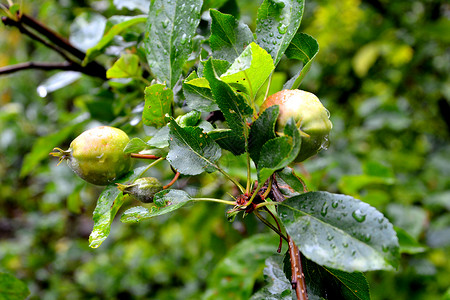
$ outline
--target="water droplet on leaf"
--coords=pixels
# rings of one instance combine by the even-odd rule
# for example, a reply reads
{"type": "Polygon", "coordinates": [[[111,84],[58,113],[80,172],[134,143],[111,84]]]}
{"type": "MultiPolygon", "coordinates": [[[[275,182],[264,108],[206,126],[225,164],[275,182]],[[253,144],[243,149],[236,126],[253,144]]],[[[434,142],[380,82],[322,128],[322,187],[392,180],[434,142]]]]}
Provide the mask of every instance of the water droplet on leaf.
{"type": "Polygon", "coordinates": [[[362,213],[360,209],[356,209],[358,210],[353,211],[352,215],[353,217],[356,221],[361,223],[365,221],[366,217],[366,215],[362,213]]]}

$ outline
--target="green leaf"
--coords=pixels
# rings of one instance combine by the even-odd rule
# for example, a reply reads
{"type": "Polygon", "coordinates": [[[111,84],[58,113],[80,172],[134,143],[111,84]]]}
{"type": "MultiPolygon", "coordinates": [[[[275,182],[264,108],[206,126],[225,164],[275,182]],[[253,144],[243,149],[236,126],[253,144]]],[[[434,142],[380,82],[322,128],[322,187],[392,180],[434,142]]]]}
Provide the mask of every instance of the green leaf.
{"type": "Polygon", "coordinates": [[[285,168],[277,172],[276,175],[280,178],[288,185],[289,189],[291,189],[298,193],[302,193],[305,191],[306,187],[301,179],[295,173],[293,169],[289,167],[285,167],[285,168]]]}
{"type": "MultiPolygon", "coordinates": [[[[305,276],[305,280],[307,287],[307,291],[309,299],[333,299],[356,300],[370,300],[369,286],[363,273],[359,272],[348,273],[319,265],[308,259],[302,255],[301,259],[302,261],[303,272],[305,276]]],[[[290,263],[287,267],[285,263],[285,268],[290,274],[290,263]]],[[[289,256],[287,253],[285,262],[289,262],[289,256]]]]}
{"type": "Polygon", "coordinates": [[[258,10],[256,31],[257,39],[257,43],[263,48],[272,56],[275,66],[277,65],[285,51],[291,42],[300,25],[302,19],[304,7],[304,0],[264,0],[264,1],[258,10]]]}
{"type": "Polygon", "coordinates": [[[218,144],[216,144],[200,127],[181,127],[172,119],[170,122],[170,131],[169,152],[167,156],[167,159],[174,168],[182,174],[191,175],[196,175],[201,173],[206,170],[217,169],[216,161],[221,157],[221,150],[218,144]]]}
{"type": "Polygon", "coordinates": [[[64,128],[58,132],[45,136],[39,138],[35,141],[33,146],[30,152],[25,156],[20,173],[20,177],[24,177],[34,171],[39,164],[45,159],[49,157],[49,153],[51,152],[54,147],[56,147],[67,139],[79,127],[83,124],[75,124],[64,128]]]}
{"type": "MultiPolygon", "coordinates": [[[[98,248],[108,236],[110,232],[111,225],[117,212],[122,205],[124,201],[122,192],[117,187],[115,183],[112,183],[107,186],[100,195],[97,201],[97,205],[93,213],[94,226],[89,238],[89,247],[94,248],[98,248]]],[[[140,176],[146,168],[146,166],[131,170],[126,176],[115,182],[120,183],[126,183],[131,182],[140,176]]]]}
{"type": "Polygon", "coordinates": [[[196,110],[193,110],[183,115],[178,116],[175,121],[182,127],[190,126],[194,126],[198,124],[201,118],[201,112],[196,110]]]}
{"type": "Polygon", "coordinates": [[[213,52],[213,57],[216,59],[222,59],[232,63],[253,40],[253,34],[247,25],[236,20],[232,15],[224,14],[215,10],[210,10],[211,20],[211,35],[209,40],[211,48],[213,52]]]}
{"type": "Polygon", "coordinates": [[[139,56],[132,54],[125,54],[119,58],[113,65],[109,70],[108,68],[106,75],[108,79],[115,78],[138,78],[142,75],[142,70],[139,66],[139,56]]]}
{"type": "Polygon", "coordinates": [[[140,206],[131,208],[124,212],[120,220],[124,223],[135,223],[171,212],[180,208],[193,200],[187,193],[181,190],[163,190],[155,195],[154,200],[155,205],[148,209],[144,207],[140,206]]]}
{"type": "Polygon", "coordinates": [[[242,138],[235,135],[232,130],[228,129],[214,129],[216,130],[209,131],[208,134],[221,148],[231,152],[232,153],[237,156],[243,154],[245,151],[245,146],[242,142],[242,138]]]}
{"type": "Polygon", "coordinates": [[[173,91],[162,84],[155,84],[151,86],[145,88],[145,104],[142,117],[144,124],[148,126],[161,127],[166,125],[165,116],[167,114],[171,115],[171,108],[173,101],[173,91]]]}
{"type": "Polygon", "coordinates": [[[258,162],[262,146],[269,140],[276,138],[275,130],[275,126],[279,113],[279,108],[278,104],[273,106],[269,107],[255,120],[251,126],[250,130],[249,139],[249,152],[251,157],[253,161],[258,162]]]}
{"type": "Polygon", "coordinates": [[[243,240],[228,252],[226,256],[217,264],[213,272],[208,278],[207,289],[203,299],[226,300],[232,299],[237,300],[241,299],[244,300],[249,299],[252,291],[255,280],[260,274],[264,267],[264,261],[275,253],[278,242],[278,238],[274,235],[262,234],[252,236],[243,240]]]}
{"type": "Polygon", "coordinates": [[[427,247],[421,244],[405,230],[399,227],[394,226],[399,242],[400,248],[400,253],[414,254],[421,253],[425,252],[427,249],[427,247]]]}
{"type": "Polygon", "coordinates": [[[154,135],[147,143],[149,146],[161,149],[169,146],[169,129],[168,125],[166,125],[158,130],[154,135]]]}
{"type": "Polygon", "coordinates": [[[265,182],[274,172],[285,167],[295,160],[300,150],[301,142],[300,134],[292,117],[287,123],[285,129],[284,136],[275,138],[268,141],[262,146],[257,166],[258,176],[258,181],[261,183],[265,182]]]}
{"type": "Polygon", "coordinates": [[[333,194],[325,192],[309,192],[288,199],[279,205],[279,216],[286,229],[287,233],[291,235],[300,250],[304,255],[318,264],[328,267],[338,269],[349,272],[385,269],[390,270],[398,266],[399,252],[398,239],[391,223],[377,210],[364,202],[345,195],[333,194]]]}
{"type": "Polygon", "coordinates": [[[138,138],[134,138],[130,140],[124,149],[124,153],[137,153],[141,151],[149,148],[149,145],[142,140],[138,138]]]}
{"type": "Polygon", "coordinates": [[[316,56],[319,51],[319,45],[317,41],[311,36],[307,34],[298,32],[294,37],[285,52],[286,56],[290,59],[297,59],[303,62],[303,67],[298,74],[289,80],[283,87],[283,89],[297,89],[300,85],[302,81],[311,68],[312,62],[316,56]]]}
{"type": "Polygon", "coordinates": [[[263,85],[274,69],[274,65],[270,55],[265,50],[255,43],[253,41],[240,55],[233,63],[224,74],[220,75],[220,79],[231,85],[236,85],[244,87],[244,91],[248,94],[253,101],[259,89],[263,85]]]}
{"type": "Polygon", "coordinates": [[[246,102],[244,98],[233,90],[228,84],[217,78],[210,58],[206,63],[204,72],[205,76],[208,81],[217,104],[224,115],[229,127],[237,137],[241,140],[240,144],[244,144],[248,137],[248,127],[246,117],[252,115],[253,111],[251,107],[246,102]]]}
{"type": "Polygon", "coordinates": [[[165,81],[170,88],[173,88],[181,75],[183,66],[192,50],[192,39],[200,20],[200,12],[202,5],[202,0],[174,0],[172,1],[158,0],[151,1],[145,37],[145,48],[148,62],[152,71],[161,82],[165,81]]]}
{"type": "Polygon", "coordinates": [[[206,87],[197,86],[189,82],[192,80],[198,78],[196,72],[192,72],[186,79],[183,84],[183,93],[186,99],[186,103],[189,108],[199,110],[199,111],[210,112],[219,109],[212,95],[209,85],[206,87]]]}
{"type": "Polygon", "coordinates": [[[291,282],[286,277],[283,270],[283,256],[279,255],[275,255],[268,258],[265,262],[266,266],[264,269],[264,274],[267,285],[262,289],[253,295],[249,300],[289,300],[296,299],[293,292],[291,282]]]}
{"type": "Polygon", "coordinates": [[[125,30],[134,25],[145,22],[148,17],[140,15],[141,16],[135,16],[131,17],[123,18],[123,21],[113,26],[107,31],[99,42],[94,47],[90,48],[86,51],[86,55],[83,61],[83,65],[86,65],[96,57],[102,53],[104,49],[109,45],[116,35],[118,35],[125,30]]]}
{"type": "Polygon", "coordinates": [[[26,284],[12,275],[4,272],[0,272],[0,300],[23,300],[27,298],[30,292],[26,284]]]}

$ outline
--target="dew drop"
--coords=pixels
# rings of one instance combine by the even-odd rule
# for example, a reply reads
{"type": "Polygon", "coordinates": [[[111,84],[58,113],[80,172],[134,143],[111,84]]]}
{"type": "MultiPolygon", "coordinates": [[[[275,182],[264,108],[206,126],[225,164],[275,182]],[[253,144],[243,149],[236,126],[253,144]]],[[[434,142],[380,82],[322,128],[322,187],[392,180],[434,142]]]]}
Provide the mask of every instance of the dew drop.
{"type": "Polygon", "coordinates": [[[345,248],[347,248],[349,246],[348,243],[344,243],[341,245],[345,248]]]}
{"type": "Polygon", "coordinates": [[[278,32],[281,34],[285,34],[287,30],[288,26],[285,24],[280,24],[278,27],[278,32]]]}
{"type": "Polygon", "coordinates": [[[330,234],[327,235],[327,240],[330,241],[334,239],[334,238],[335,237],[330,234]]]}
{"type": "Polygon", "coordinates": [[[361,223],[365,221],[366,217],[366,215],[362,213],[360,209],[356,209],[358,210],[353,211],[352,215],[353,217],[356,221],[361,223]]]}
{"type": "Polygon", "coordinates": [[[271,37],[275,36],[274,35],[273,32],[270,32],[269,35],[271,37]]]}
{"type": "Polygon", "coordinates": [[[353,250],[351,253],[352,256],[355,256],[356,254],[356,250],[353,250]]]}
{"type": "Polygon", "coordinates": [[[167,19],[163,21],[162,24],[163,28],[167,28],[168,25],[170,21],[168,20],[170,19],[167,19]]]}
{"type": "Polygon", "coordinates": [[[335,208],[337,208],[339,204],[338,201],[333,201],[332,203],[332,207],[335,208]]]}
{"type": "Polygon", "coordinates": [[[370,234],[366,234],[364,238],[366,242],[369,242],[371,239],[371,235],[370,234]]]}
{"type": "Polygon", "coordinates": [[[387,245],[383,245],[382,247],[382,251],[384,252],[388,252],[389,251],[389,247],[387,245]]]}
{"type": "Polygon", "coordinates": [[[327,215],[328,209],[328,204],[329,203],[325,202],[322,207],[321,212],[320,210],[320,214],[324,217],[327,215]]]}

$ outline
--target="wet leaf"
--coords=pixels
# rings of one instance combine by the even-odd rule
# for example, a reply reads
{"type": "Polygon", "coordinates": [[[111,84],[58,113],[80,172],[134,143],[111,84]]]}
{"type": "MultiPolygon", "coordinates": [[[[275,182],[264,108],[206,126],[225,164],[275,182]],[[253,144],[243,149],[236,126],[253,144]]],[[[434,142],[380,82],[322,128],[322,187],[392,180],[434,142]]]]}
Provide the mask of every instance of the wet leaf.
{"type": "Polygon", "coordinates": [[[232,63],[253,40],[253,34],[247,25],[236,20],[232,15],[224,14],[216,10],[210,10],[211,20],[211,35],[209,39],[214,59],[222,59],[232,63]]]}
{"type": "Polygon", "coordinates": [[[392,225],[379,211],[367,204],[350,196],[320,192],[309,192],[288,199],[279,205],[279,216],[287,231],[292,237],[302,253],[317,264],[349,272],[376,270],[382,269],[391,270],[397,267],[399,258],[399,246],[397,237],[392,225]]]}
{"type": "Polygon", "coordinates": [[[217,169],[216,163],[221,155],[221,150],[218,144],[216,144],[200,127],[180,127],[173,118],[170,122],[170,131],[169,152],[167,156],[167,159],[174,168],[182,174],[191,175],[196,175],[208,170],[208,171],[217,169]]]}
{"type": "Polygon", "coordinates": [[[304,7],[304,0],[264,0],[264,1],[258,10],[256,31],[257,39],[257,43],[263,48],[272,56],[275,66],[277,65],[285,51],[291,42],[299,27],[302,19],[304,7]]]}
{"type": "MultiPolygon", "coordinates": [[[[97,201],[97,205],[93,213],[94,226],[89,238],[89,247],[94,248],[98,248],[108,236],[110,232],[111,225],[117,212],[122,205],[124,201],[122,192],[117,187],[116,183],[110,183],[103,191],[100,195],[97,201]]],[[[115,181],[118,183],[128,183],[139,177],[146,168],[146,166],[132,170],[125,176],[119,180],[115,181]]]]}
{"type": "Polygon", "coordinates": [[[126,223],[135,223],[171,212],[180,208],[193,200],[187,193],[181,190],[163,190],[155,195],[154,200],[153,199],[155,205],[149,209],[141,206],[131,208],[124,212],[124,213],[121,217],[121,222],[126,223]]]}
{"type": "Polygon", "coordinates": [[[170,1],[160,0],[151,1],[146,29],[145,40],[145,49],[149,65],[152,71],[161,82],[165,81],[170,88],[173,88],[181,75],[183,66],[187,60],[189,55],[192,51],[192,38],[199,23],[202,4],[202,0],[174,0],[170,1]]]}

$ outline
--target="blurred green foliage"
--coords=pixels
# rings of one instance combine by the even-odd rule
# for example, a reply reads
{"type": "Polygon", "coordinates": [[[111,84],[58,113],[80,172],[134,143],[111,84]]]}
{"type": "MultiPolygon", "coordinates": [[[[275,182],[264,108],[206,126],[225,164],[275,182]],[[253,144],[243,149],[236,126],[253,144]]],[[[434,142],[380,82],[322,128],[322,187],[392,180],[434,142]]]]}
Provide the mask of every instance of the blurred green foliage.
{"type": "MultiPolygon", "coordinates": [[[[315,37],[321,48],[301,88],[315,93],[329,110],[334,125],[328,150],[295,169],[306,179],[309,190],[324,190],[351,195],[365,201],[384,213],[407,237],[419,242],[412,251],[403,254],[398,272],[367,272],[372,299],[438,299],[449,293],[448,286],[450,238],[450,54],[449,50],[450,8],[446,1],[318,0],[307,2],[301,30],[315,37]]],[[[134,137],[145,131],[138,119],[142,111],[145,83],[136,80],[131,83],[121,81],[107,82],[83,75],[71,84],[40,97],[37,87],[55,73],[32,70],[0,77],[0,271],[12,274],[26,283],[31,293],[29,299],[199,299],[204,293],[213,270],[229,249],[245,237],[267,230],[251,216],[231,224],[226,221],[224,208],[218,204],[201,203],[194,206],[188,205],[175,213],[135,225],[114,222],[110,236],[99,249],[88,248],[88,237],[93,226],[92,212],[101,189],[84,183],[66,167],[56,167],[55,160],[47,159],[42,163],[23,168],[26,157],[33,149],[33,156],[48,153],[53,146],[65,146],[85,128],[101,123],[121,127],[134,137]]],[[[107,18],[117,15],[141,15],[139,8],[120,7],[122,1],[47,1],[24,1],[22,9],[64,36],[75,35],[72,24],[87,13],[100,14],[107,18]]],[[[26,61],[62,61],[58,55],[24,36],[16,29],[0,25],[0,67],[26,61]]],[[[124,30],[121,40],[115,40],[108,54],[96,59],[110,68],[120,52],[142,56],[142,50],[134,45],[142,40],[142,23],[124,30]]],[[[189,184],[189,194],[199,193],[221,198],[236,192],[220,178],[213,176],[182,178],[177,183],[180,188],[189,184]]],[[[240,14],[253,30],[258,2],[229,0],[222,10],[240,14]]],[[[223,164],[232,175],[245,178],[245,162],[230,155],[222,158],[223,164]]],[[[280,67],[289,79],[301,67],[281,60],[280,67]]],[[[172,175],[166,163],[153,171],[168,183],[172,175]]],[[[212,8],[225,1],[209,1],[212,8]]],[[[129,203],[120,208],[122,212],[133,205],[129,203]]],[[[263,286],[261,276],[254,289],[263,286]]],[[[203,31],[208,25],[200,24],[203,31]]]]}

